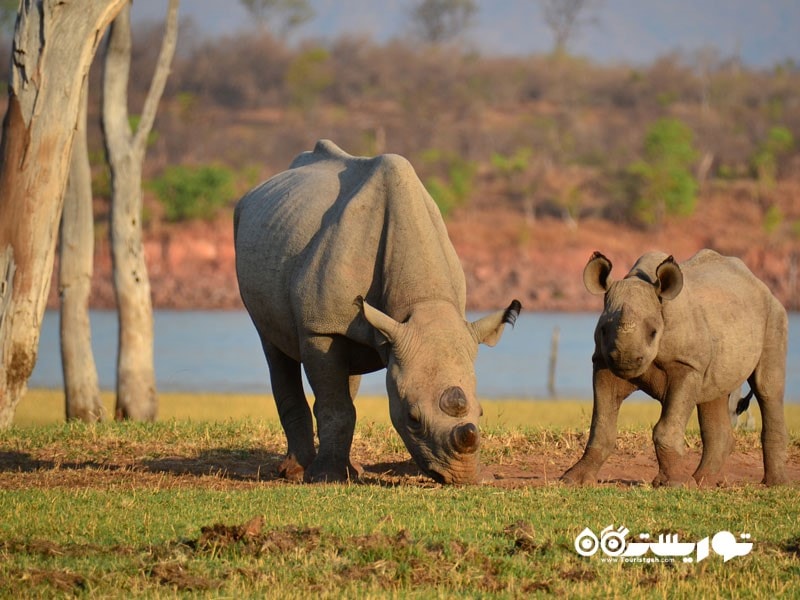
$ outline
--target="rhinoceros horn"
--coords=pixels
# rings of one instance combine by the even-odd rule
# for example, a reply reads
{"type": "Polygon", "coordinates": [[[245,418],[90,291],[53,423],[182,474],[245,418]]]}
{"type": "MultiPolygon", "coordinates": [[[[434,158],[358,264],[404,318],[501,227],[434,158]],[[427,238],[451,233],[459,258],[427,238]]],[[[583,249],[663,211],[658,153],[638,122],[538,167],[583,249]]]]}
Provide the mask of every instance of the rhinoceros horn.
{"type": "Polygon", "coordinates": [[[467,412],[467,399],[463,389],[457,386],[453,386],[447,388],[441,395],[439,403],[440,409],[446,414],[455,417],[463,417],[467,412]]]}
{"type": "Polygon", "coordinates": [[[467,423],[453,428],[452,438],[453,447],[460,453],[473,453],[478,449],[479,443],[479,431],[475,424],[471,423],[467,423]]]}

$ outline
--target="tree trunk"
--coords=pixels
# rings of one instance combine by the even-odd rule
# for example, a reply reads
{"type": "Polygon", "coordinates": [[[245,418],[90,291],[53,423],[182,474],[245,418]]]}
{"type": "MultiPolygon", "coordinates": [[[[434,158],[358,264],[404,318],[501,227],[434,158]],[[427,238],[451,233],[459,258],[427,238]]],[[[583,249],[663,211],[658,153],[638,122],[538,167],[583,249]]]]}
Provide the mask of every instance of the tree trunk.
{"type": "Polygon", "coordinates": [[[93,269],[94,247],[94,226],[92,202],[91,174],[86,133],[87,102],[88,90],[85,81],[81,96],[81,104],[73,146],[69,178],[65,194],[61,226],[59,273],[59,287],[61,302],[60,341],[66,403],[66,418],[92,422],[101,421],[104,416],[104,408],[101,400],[97,371],[92,351],[90,323],[88,309],[93,269]]]}
{"type": "Polygon", "coordinates": [[[136,132],[132,134],[129,123],[127,91],[131,53],[130,6],[126,6],[112,25],[105,57],[103,92],[103,127],[112,180],[111,239],[114,283],[119,315],[119,340],[117,366],[117,396],[115,414],[116,419],[155,420],[157,412],[157,403],[153,351],[153,312],[142,238],[142,169],[147,139],[152,128],[158,103],[165,85],[176,44],[178,0],[170,0],[164,37],[154,75],[136,132]]]}
{"type": "Polygon", "coordinates": [[[41,324],[48,294],[74,133],[80,104],[80,93],[102,33],[127,0],[21,0],[13,43],[8,106],[3,125],[3,140],[0,149],[0,426],[7,426],[12,422],[15,409],[25,390],[35,363],[41,324]]]}

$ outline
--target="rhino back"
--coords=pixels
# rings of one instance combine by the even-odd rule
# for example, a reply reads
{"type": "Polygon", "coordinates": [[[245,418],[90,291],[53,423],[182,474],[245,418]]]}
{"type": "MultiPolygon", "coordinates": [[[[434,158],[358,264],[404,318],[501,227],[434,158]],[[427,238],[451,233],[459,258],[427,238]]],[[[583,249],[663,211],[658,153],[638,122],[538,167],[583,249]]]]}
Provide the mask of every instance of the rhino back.
{"type": "Polygon", "coordinates": [[[712,250],[703,250],[681,265],[684,276],[684,289],[676,299],[665,303],[664,314],[667,330],[671,331],[671,337],[663,342],[667,347],[678,348],[674,353],[691,355],[694,362],[705,367],[705,386],[712,394],[714,390],[725,393],[741,383],[755,368],[767,339],[773,336],[785,336],[787,332],[769,330],[777,323],[785,322],[785,310],[764,284],[738,258],[722,256],[712,250]]]}
{"type": "Polygon", "coordinates": [[[354,300],[358,294],[400,321],[411,305],[429,298],[448,298],[464,312],[465,286],[463,274],[438,210],[407,161],[397,155],[383,155],[372,159],[352,157],[325,141],[312,152],[300,155],[289,170],[276,176],[247,194],[238,204],[235,218],[237,269],[243,299],[258,328],[287,353],[294,356],[301,337],[311,334],[344,334],[362,344],[374,345],[373,332],[358,318],[354,300]]]}

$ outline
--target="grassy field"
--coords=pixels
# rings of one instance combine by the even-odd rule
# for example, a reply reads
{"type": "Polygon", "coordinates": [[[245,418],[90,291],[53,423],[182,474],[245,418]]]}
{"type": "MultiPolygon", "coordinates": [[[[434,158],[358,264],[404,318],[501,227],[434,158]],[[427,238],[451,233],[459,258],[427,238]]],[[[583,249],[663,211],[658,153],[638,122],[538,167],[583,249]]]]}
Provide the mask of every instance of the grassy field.
{"type": "MultiPolygon", "coordinates": [[[[507,400],[483,400],[484,416],[480,424],[485,428],[506,427],[518,428],[539,427],[555,429],[588,429],[591,420],[592,400],[537,400],[507,399],[507,400]]],[[[260,395],[198,393],[162,393],[159,397],[159,420],[188,420],[203,422],[224,419],[261,419],[272,422],[279,420],[272,396],[260,395]]],[[[14,424],[21,427],[63,422],[64,415],[64,396],[61,390],[34,389],[29,391],[24,400],[18,405],[14,424]]],[[[652,426],[657,422],[661,406],[654,400],[624,402],[620,412],[619,425],[621,429],[652,426]]],[[[358,421],[389,424],[388,400],[384,397],[359,397],[356,401],[358,421]]],[[[800,430],[800,404],[786,404],[787,427],[791,430],[800,430]]],[[[105,391],[102,398],[108,415],[113,414],[113,393],[105,391]]],[[[760,429],[760,412],[754,407],[756,426],[760,429]]],[[[694,418],[689,425],[690,430],[698,427],[694,418]]]]}
{"type": "MultiPolygon", "coordinates": [[[[699,598],[704,597],[795,598],[800,591],[800,517],[797,485],[768,489],[755,484],[711,489],[655,489],[647,485],[610,485],[576,488],[555,484],[509,488],[490,486],[442,487],[418,477],[395,481],[378,479],[362,484],[294,485],[259,476],[259,470],[275,463],[285,446],[270,400],[260,396],[162,395],[159,423],[66,424],[59,422],[63,401],[58,393],[34,391],[19,406],[16,425],[0,434],[0,597],[244,597],[251,598],[348,597],[482,597],[513,598],[523,596],[699,598]],[[596,534],[611,524],[630,528],[629,541],[639,534],[678,534],[682,542],[697,542],[722,530],[751,534],[752,552],[725,561],[713,551],[703,562],[610,562],[602,552],[587,558],[576,553],[573,542],[586,526],[596,534]]],[[[589,426],[591,403],[486,401],[485,462],[514,461],[533,454],[575,452],[575,436],[589,426]]],[[[407,456],[389,422],[384,399],[358,400],[359,420],[356,444],[364,462],[404,460],[407,456]]],[[[624,449],[650,445],[650,427],[657,417],[657,403],[634,402],[623,408],[624,449]]],[[[800,406],[787,406],[793,448],[800,444],[800,406]]],[[[737,433],[738,446],[758,447],[758,433],[737,433]]],[[[688,443],[698,444],[698,434],[689,432],[688,443]]]]}

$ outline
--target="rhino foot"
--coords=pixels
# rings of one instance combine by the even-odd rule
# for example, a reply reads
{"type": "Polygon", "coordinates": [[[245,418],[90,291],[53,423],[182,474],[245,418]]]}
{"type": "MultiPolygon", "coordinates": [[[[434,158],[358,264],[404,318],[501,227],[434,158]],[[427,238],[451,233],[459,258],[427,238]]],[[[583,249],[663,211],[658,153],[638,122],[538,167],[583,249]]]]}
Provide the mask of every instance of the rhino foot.
{"type": "Polygon", "coordinates": [[[592,485],[597,483],[597,471],[583,466],[578,463],[568,470],[561,476],[560,481],[568,485],[592,485]]]}
{"type": "Polygon", "coordinates": [[[791,482],[784,472],[779,474],[775,474],[765,475],[761,482],[763,485],[770,486],[785,485],[791,482]]]}
{"type": "Polygon", "coordinates": [[[349,462],[345,465],[322,462],[316,459],[305,473],[305,481],[311,483],[354,482],[360,480],[364,470],[360,464],[349,462]]]}
{"type": "Polygon", "coordinates": [[[713,487],[719,484],[722,479],[720,472],[713,473],[706,471],[701,472],[700,471],[693,473],[693,478],[698,487],[702,487],[706,488],[713,487]]]}
{"type": "Polygon", "coordinates": [[[654,487],[671,487],[676,488],[680,487],[695,488],[697,487],[697,483],[692,477],[670,477],[660,472],[653,480],[651,485],[654,487]]]}
{"type": "Polygon", "coordinates": [[[303,482],[304,478],[305,468],[299,463],[294,455],[287,455],[278,466],[277,471],[280,477],[293,482],[303,482]]]}

